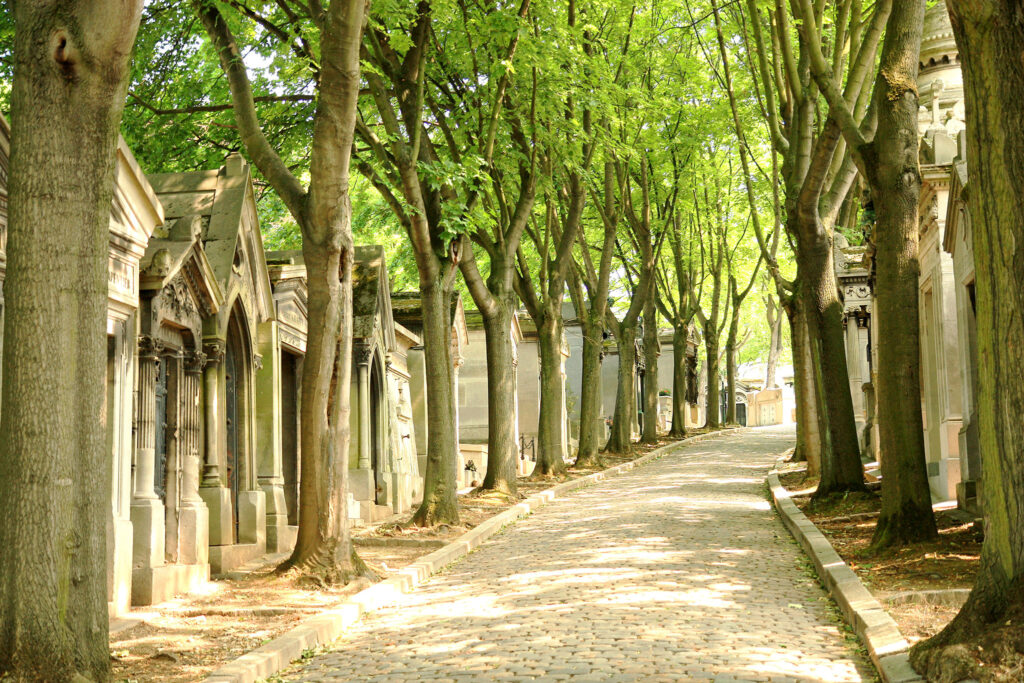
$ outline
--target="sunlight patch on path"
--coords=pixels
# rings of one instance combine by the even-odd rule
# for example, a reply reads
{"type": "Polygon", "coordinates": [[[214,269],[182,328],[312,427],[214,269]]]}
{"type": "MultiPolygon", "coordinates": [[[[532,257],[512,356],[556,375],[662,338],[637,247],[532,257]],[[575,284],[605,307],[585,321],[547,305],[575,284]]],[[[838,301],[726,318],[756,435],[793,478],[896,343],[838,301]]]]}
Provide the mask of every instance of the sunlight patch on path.
{"type": "Polygon", "coordinates": [[[800,551],[784,530],[762,494],[763,475],[777,454],[792,444],[792,433],[775,429],[735,435],[687,449],[554,502],[499,535],[406,598],[401,606],[370,615],[327,652],[286,675],[287,680],[316,681],[685,681],[698,680],[844,683],[871,679],[866,663],[850,646],[816,582],[803,571],[800,551]]]}

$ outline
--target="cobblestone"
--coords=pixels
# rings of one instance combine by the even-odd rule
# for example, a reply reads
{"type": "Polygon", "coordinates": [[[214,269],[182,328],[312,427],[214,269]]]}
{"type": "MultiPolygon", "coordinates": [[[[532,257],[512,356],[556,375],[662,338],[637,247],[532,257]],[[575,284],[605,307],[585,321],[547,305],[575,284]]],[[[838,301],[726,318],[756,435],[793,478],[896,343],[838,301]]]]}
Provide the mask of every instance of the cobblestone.
{"type": "Polygon", "coordinates": [[[285,680],[380,681],[411,680],[502,681],[754,681],[849,682],[875,679],[865,659],[849,645],[823,591],[804,570],[803,556],[773,513],[764,495],[764,475],[776,455],[792,444],[792,430],[764,429],[695,444],[647,465],[555,501],[500,534],[405,598],[401,605],[370,614],[326,652],[285,673],[285,680]]]}

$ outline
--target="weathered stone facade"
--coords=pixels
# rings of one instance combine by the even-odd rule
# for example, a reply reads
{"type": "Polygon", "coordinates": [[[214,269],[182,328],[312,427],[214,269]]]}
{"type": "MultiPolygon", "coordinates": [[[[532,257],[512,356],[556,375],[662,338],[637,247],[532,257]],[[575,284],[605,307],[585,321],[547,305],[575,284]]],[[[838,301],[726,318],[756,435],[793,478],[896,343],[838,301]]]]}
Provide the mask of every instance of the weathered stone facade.
{"type": "Polygon", "coordinates": [[[367,523],[407,510],[422,496],[422,477],[416,453],[407,352],[397,341],[388,274],[383,248],[379,246],[361,246],[356,248],[353,278],[353,359],[351,393],[352,398],[349,491],[357,507],[352,508],[353,518],[358,508],[358,519],[367,523]]]}
{"type": "Polygon", "coordinates": [[[266,494],[260,486],[257,468],[256,374],[263,366],[258,342],[260,325],[275,319],[274,302],[262,243],[249,165],[237,154],[230,154],[222,168],[197,172],[151,175],[150,180],[159,195],[169,221],[184,218],[196,229],[224,303],[201,320],[203,367],[201,377],[202,432],[204,436],[203,465],[198,494],[206,504],[209,520],[209,564],[215,574],[236,567],[266,552],[266,494]]]}

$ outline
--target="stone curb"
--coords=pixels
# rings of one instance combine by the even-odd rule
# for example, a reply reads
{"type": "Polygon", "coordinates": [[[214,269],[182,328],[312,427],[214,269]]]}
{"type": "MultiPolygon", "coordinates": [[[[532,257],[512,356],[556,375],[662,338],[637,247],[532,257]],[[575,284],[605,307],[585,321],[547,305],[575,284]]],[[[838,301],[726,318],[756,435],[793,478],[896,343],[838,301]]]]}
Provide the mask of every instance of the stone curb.
{"type": "Polygon", "coordinates": [[[412,592],[433,574],[466,555],[504,527],[517,521],[558,497],[615,475],[621,474],[659,458],[678,448],[713,438],[746,432],[750,428],[729,428],[684,439],[657,449],[642,457],[553,487],[533,495],[516,505],[486,520],[457,539],[398,571],[396,575],[361,591],[335,607],[304,620],[301,624],[260,647],[224,665],[206,678],[207,683],[251,683],[274,674],[301,657],[303,651],[335,641],[365,613],[396,604],[404,594],[412,592]]]}
{"type": "Polygon", "coordinates": [[[773,469],[767,479],[775,506],[784,524],[812,561],[820,581],[841,609],[847,622],[852,626],[867,648],[870,657],[884,683],[909,683],[924,680],[910,666],[908,654],[909,645],[900,632],[896,623],[880,603],[836,552],[827,539],[793,502],[788,491],[781,485],[777,470],[773,469]]]}

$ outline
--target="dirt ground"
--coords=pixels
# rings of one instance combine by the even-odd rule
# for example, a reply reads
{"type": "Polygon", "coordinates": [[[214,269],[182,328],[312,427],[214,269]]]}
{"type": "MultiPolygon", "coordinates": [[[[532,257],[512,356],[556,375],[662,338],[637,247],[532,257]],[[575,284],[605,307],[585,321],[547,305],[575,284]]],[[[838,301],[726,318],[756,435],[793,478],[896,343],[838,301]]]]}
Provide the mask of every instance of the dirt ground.
{"type": "Polygon", "coordinates": [[[941,630],[959,610],[959,604],[937,604],[888,601],[892,595],[910,592],[971,588],[977,571],[982,539],[971,522],[956,510],[942,510],[935,512],[940,537],[935,541],[873,552],[870,545],[880,507],[880,496],[873,492],[841,495],[824,502],[812,501],[810,495],[815,490],[817,482],[806,478],[803,471],[790,471],[779,477],[782,483],[793,495],[794,501],[825,535],[839,554],[884,605],[910,644],[927,638],[941,630]]]}
{"type": "MultiPolygon", "coordinates": [[[[269,641],[297,625],[304,618],[335,605],[370,584],[361,581],[339,589],[315,590],[274,574],[273,569],[286,555],[267,557],[262,564],[247,567],[206,584],[200,591],[131,614],[129,618],[113,622],[110,643],[114,680],[123,683],[181,683],[200,680],[220,666],[269,641]]],[[[471,492],[460,497],[460,525],[418,529],[405,525],[412,513],[399,514],[377,526],[353,529],[353,536],[359,554],[383,579],[523,499],[563,481],[591,474],[597,469],[580,469],[557,478],[538,479],[520,478],[517,501],[471,492]]],[[[637,446],[629,457],[603,456],[606,468],[637,458],[673,440],[665,440],[654,446],[637,446]]]]}

